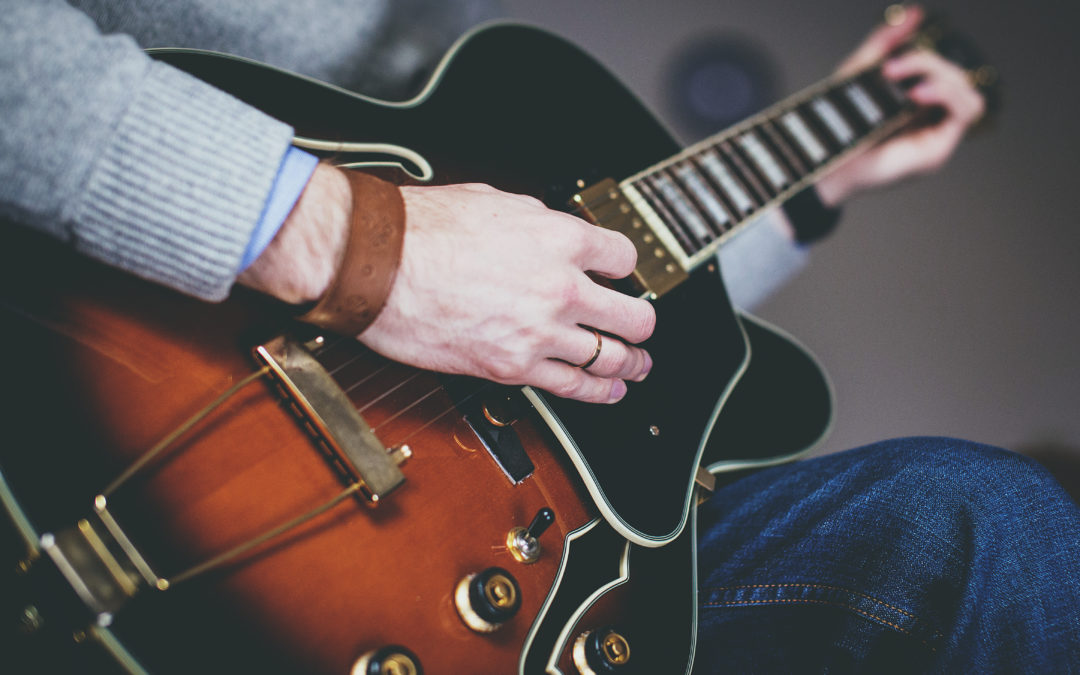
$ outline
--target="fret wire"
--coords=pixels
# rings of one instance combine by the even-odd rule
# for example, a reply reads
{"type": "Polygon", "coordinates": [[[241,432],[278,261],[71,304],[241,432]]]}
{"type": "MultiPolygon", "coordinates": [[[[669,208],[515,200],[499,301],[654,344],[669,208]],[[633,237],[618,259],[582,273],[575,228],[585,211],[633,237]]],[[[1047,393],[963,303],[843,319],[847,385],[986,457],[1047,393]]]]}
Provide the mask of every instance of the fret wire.
{"type": "Polygon", "coordinates": [[[803,157],[811,167],[815,166],[828,159],[828,151],[808,125],[799,109],[795,108],[784,114],[781,118],[781,129],[785,130],[790,138],[794,140],[793,145],[801,151],[803,157]]]}
{"type": "Polygon", "coordinates": [[[853,81],[844,88],[845,95],[864,120],[870,127],[874,127],[883,120],[884,115],[881,110],[857,81],[853,81]]]}
{"type": "MultiPolygon", "coordinates": [[[[622,180],[627,184],[633,184],[643,179],[650,174],[697,155],[702,155],[711,148],[718,148],[724,142],[753,127],[765,119],[778,116],[784,111],[810,104],[814,100],[829,91],[849,82],[852,78],[848,77],[842,78],[834,76],[818,82],[784,99],[754,116],[732,127],[691,145],[679,153],[622,180]]],[[[879,69],[880,65],[865,69],[861,74],[874,73],[879,69]]],[[[902,95],[900,100],[907,100],[902,95]]]]}
{"type": "Polygon", "coordinates": [[[898,112],[909,105],[909,100],[907,95],[903,89],[895,82],[885,77],[880,69],[872,69],[863,73],[862,76],[865,80],[871,82],[875,89],[879,91],[881,96],[880,102],[888,102],[893,109],[898,112]]]}
{"type": "Polygon", "coordinates": [[[721,198],[709,184],[706,178],[701,175],[696,165],[692,161],[688,160],[676,165],[675,176],[686,188],[693,199],[698,203],[702,210],[710,216],[710,222],[718,232],[718,234],[723,234],[734,222],[731,214],[721,198]]]}
{"type": "Polygon", "coordinates": [[[755,209],[766,203],[774,196],[774,192],[767,188],[763,177],[759,176],[749,160],[745,158],[736,144],[730,141],[725,141],[719,147],[724,157],[728,160],[729,166],[738,177],[743,185],[749,188],[749,193],[755,200],[755,209]]]}
{"type": "Polygon", "coordinates": [[[872,70],[861,75],[859,79],[864,85],[871,96],[884,111],[886,118],[891,117],[905,108],[909,103],[907,97],[897,85],[884,77],[880,70],[872,70]]]}
{"type": "Polygon", "coordinates": [[[897,87],[881,77],[879,65],[849,77],[827,79],[785,99],[753,117],[689,147],[678,154],[623,180],[620,184],[636,190],[653,209],[661,227],[670,232],[688,256],[689,270],[701,264],[728,238],[754,216],[778,204],[813,181],[871,137],[878,138],[910,120],[912,105],[897,87]],[[720,228],[719,238],[698,246],[687,216],[678,217],[656,186],[655,180],[676,182],[677,193],[667,186],[668,199],[685,200],[711,229],[720,228]],[[719,220],[717,206],[725,209],[731,218],[729,226],[719,220]],[[865,104],[867,100],[881,111],[880,123],[871,123],[876,117],[865,104]],[[698,175],[706,189],[686,177],[698,175]],[[787,177],[781,182],[777,168],[787,177]],[[667,178],[657,178],[667,171],[667,178]]]}
{"type": "Polygon", "coordinates": [[[833,140],[842,148],[850,146],[855,138],[855,133],[832,101],[827,96],[823,95],[814,99],[810,104],[811,109],[817,117],[826,127],[832,135],[833,140]]]}
{"type": "Polygon", "coordinates": [[[688,234],[683,229],[674,216],[656,194],[646,178],[634,184],[636,188],[661,218],[675,237],[687,255],[693,255],[700,247],[691,240],[688,234]]]}
{"type": "Polygon", "coordinates": [[[691,235],[702,245],[706,245],[714,239],[716,234],[709,227],[705,218],[679,186],[674,178],[666,169],[652,176],[653,186],[675,215],[683,224],[691,235]]]}
{"type": "Polygon", "coordinates": [[[836,107],[844,117],[853,130],[855,135],[852,144],[857,144],[873,127],[867,123],[851,101],[847,97],[843,88],[830,92],[831,99],[836,107]]]}
{"type": "Polygon", "coordinates": [[[698,166],[702,168],[706,177],[711,180],[719,195],[725,200],[733,214],[744,215],[753,211],[755,207],[753,199],[747,189],[738,180],[734,173],[715,148],[710,148],[708,151],[694,158],[698,166]]]}
{"type": "Polygon", "coordinates": [[[765,143],[759,130],[754,129],[745,133],[738,138],[738,144],[746,156],[747,160],[764,178],[775,194],[780,191],[791,182],[790,177],[779,162],[777,157],[771,152],[765,143]]]}
{"type": "Polygon", "coordinates": [[[782,160],[791,176],[793,182],[810,172],[809,166],[805,164],[797,151],[783,134],[779,127],[771,120],[766,120],[761,126],[765,133],[763,141],[767,146],[771,145],[779,160],[782,160]]]}

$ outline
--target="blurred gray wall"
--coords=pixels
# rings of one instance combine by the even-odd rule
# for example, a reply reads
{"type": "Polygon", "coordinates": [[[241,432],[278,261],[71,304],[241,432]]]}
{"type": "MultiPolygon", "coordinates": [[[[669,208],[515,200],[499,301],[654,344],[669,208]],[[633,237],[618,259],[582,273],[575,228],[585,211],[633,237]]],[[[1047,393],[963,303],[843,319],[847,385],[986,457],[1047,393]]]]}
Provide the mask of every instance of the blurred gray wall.
{"type": "MultiPolygon", "coordinates": [[[[834,430],[822,452],[830,452],[892,436],[922,434],[958,436],[1025,451],[1052,462],[1080,463],[1080,317],[1076,311],[1080,288],[1080,220],[1077,216],[1078,94],[1072,4],[1062,2],[994,3],[972,0],[948,0],[935,4],[976,40],[998,68],[1006,87],[1004,109],[992,132],[968,140],[951,163],[940,173],[857,198],[848,206],[839,232],[816,249],[810,268],[756,312],[802,339],[821,359],[835,385],[838,407],[834,430]]],[[[788,94],[825,76],[880,18],[885,5],[844,0],[797,3],[778,0],[504,0],[511,15],[568,36],[602,60],[664,118],[672,119],[664,88],[668,67],[679,48],[708,30],[731,27],[767,46],[781,69],[781,94],[788,94]]]]}

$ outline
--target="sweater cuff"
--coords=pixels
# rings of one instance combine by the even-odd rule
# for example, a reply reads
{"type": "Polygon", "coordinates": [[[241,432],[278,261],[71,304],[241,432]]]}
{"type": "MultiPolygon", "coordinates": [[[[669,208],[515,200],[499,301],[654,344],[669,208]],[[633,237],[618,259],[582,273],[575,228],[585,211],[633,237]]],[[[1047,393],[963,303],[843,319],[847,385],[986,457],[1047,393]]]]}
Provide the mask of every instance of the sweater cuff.
{"type": "Polygon", "coordinates": [[[826,237],[836,228],[842,213],[839,207],[828,207],[824,205],[815,186],[811,185],[805,188],[788,200],[783,206],[785,212],[795,232],[797,241],[803,245],[808,245],[816,242],[826,237]]]}
{"type": "Polygon", "coordinates": [[[254,228],[260,218],[283,157],[293,139],[291,128],[225,93],[177,69],[155,62],[150,68],[108,144],[90,174],[83,198],[73,211],[72,226],[76,247],[86,254],[118,266],[140,276],[207,300],[217,301],[227,297],[254,228]]]}

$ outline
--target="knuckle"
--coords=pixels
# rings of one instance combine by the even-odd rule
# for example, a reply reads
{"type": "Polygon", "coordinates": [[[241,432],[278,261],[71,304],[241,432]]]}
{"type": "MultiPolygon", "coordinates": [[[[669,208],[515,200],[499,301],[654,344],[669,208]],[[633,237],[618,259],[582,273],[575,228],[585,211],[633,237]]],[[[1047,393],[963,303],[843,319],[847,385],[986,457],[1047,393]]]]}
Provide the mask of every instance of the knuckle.
{"type": "Polygon", "coordinates": [[[525,358],[515,355],[508,355],[488,361],[487,365],[488,378],[501,383],[510,384],[523,383],[528,373],[528,363],[525,358]]]}
{"type": "Polygon", "coordinates": [[[619,271],[625,276],[632,273],[637,264],[638,254],[636,248],[630,239],[622,234],[613,232],[612,245],[619,257],[618,263],[619,271]]]}
{"type": "Polygon", "coordinates": [[[562,283],[558,289],[558,295],[559,301],[562,307],[567,308],[577,307],[581,304],[583,297],[583,291],[579,282],[575,279],[568,279],[562,283]]]}
{"type": "Polygon", "coordinates": [[[550,391],[557,396],[565,398],[576,398],[580,396],[583,383],[584,383],[584,376],[580,371],[574,370],[569,370],[563,377],[552,384],[550,391]]]}
{"type": "Polygon", "coordinates": [[[655,309],[652,304],[644,300],[639,300],[635,309],[635,314],[631,323],[632,329],[632,335],[627,336],[630,341],[634,343],[642,342],[652,335],[656,325],[656,314],[655,309]]]}

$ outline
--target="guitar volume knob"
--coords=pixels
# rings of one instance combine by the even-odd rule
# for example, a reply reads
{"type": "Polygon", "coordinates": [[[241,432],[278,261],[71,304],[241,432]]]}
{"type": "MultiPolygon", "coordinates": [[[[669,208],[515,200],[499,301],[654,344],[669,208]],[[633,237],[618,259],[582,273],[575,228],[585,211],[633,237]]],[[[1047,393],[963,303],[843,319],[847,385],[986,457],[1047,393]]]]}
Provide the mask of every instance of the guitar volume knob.
{"type": "Polygon", "coordinates": [[[423,675],[423,670],[416,655],[406,648],[400,645],[388,645],[362,655],[354,664],[349,675],[423,675]]]}
{"type": "Polygon", "coordinates": [[[479,573],[468,575],[459,582],[454,592],[454,600],[457,611],[466,625],[475,632],[484,633],[493,632],[517,613],[521,605],[520,587],[512,575],[507,571],[498,567],[491,567],[479,573]]]}
{"type": "Polygon", "coordinates": [[[609,626],[600,629],[585,632],[576,639],[572,651],[572,660],[580,675],[598,675],[602,673],[616,673],[625,672],[630,658],[630,645],[625,637],[609,626]]]}

